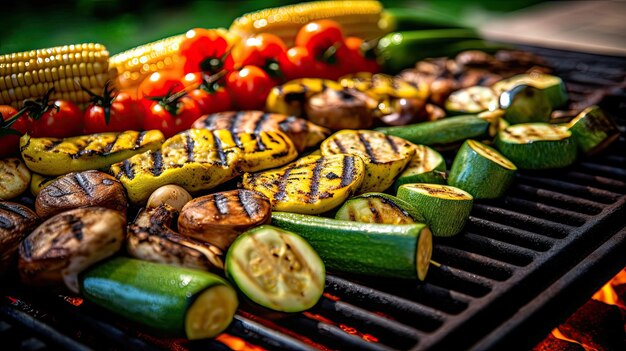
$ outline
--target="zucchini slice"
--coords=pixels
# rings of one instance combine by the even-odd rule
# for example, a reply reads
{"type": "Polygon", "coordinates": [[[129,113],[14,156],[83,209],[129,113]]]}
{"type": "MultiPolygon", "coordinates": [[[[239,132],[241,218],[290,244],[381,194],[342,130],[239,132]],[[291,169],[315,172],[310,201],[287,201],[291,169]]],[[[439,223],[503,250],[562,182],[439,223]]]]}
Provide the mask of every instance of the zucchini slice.
{"type": "Polygon", "coordinates": [[[495,143],[496,148],[506,157],[512,161],[515,165],[521,169],[539,169],[558,168],[567,166],[571,164],[575,161],[577,154],[577,146],[570,131],[566,127],[542,123],[529,123],[509,126],[499,133],[495,143]]]}
{"type": "Polygon", "coordinates": [[[514,178],[517,168],[514,164],[493,148],[477,141],[471,140],[467,140],[460,148],[453,162],[448,179],[448,184],[464,190],[471,194],[475,199],[489,199],[501,197],[509,187],[514,178]]]}
{"type": "Polygon", "coordinates": [[[424,224],[420,223],[396,225],[367,223],[360,223],[291,213],[276,212],[272,213],[272,223],[277,226],[286,230],[296,232],[309,242],[323,260],[328,270],[339,272],[410,279],[418,278],[424,281],[429,265],[432,252],[432,235],[430,229],[424,224]]]}
{"type": "Polygon", "coordinates": [[[291,232],[268,225],[264,225],[245,232],[234,241],[227,254],[226,261],[226,274],[244,295],[252,301],[262,306],[276,311],[287,312],[300,312],[310,308],[317,303],[323,292],[325,284],[325,268],[323,262],[313,248],[301,237],[291,232]]]}
{"type": "Polygon", "coordinates": [[[446,184],[446,164],[444,159],[440,153],[429,147],[424,145],[415,145],[415,154],[404,171],[398,176],[393,185],[394,192],[397,192],[398,187],[403,184],[412,183],[427,183],[446,184]]]}
{"type": "Polygon", "coordinates": [[[512,77],[498,82],[493,85],[492,89],[499,95],[506,91],[510,90],[514,87],[522,84],[529,85],[544,91],[553,109],[565,106],[568,100],[568,94],[564,83],[560,77],[536,72],[530,72],[532,73],[517,75],[512,77]]]}
{"type": "Polygon", "coordinates": [[[425,219],[425,221],[430,227],[434,236],[448,237],[458,234],[463,228],[468,218],[472,208],[473,200],[472,195],[461,189],[451,186],[436,184],[403,184],[398,190],[397,196],[402,199],[410,203],[425,219]]]}
{"type": "Polygon", "coordinates": [[[322,155],[345,154],[355,155],[361,157],[365,164],[365,177],[357,192],[362,193],[373,191],[378,192],[383,191],[390,187],[396,177],[406,166],[414,155],[415,150],[412,144],[400,138],[369,130],[342,130],[332,135],[323,142],[320,147],[322,155]]]}
{"type": "Polygon", "coordinates": [[[337,211],[335,218],[339,220],[346,220],[367,223],[394,224],[409,224],[419,222],[423,222],[423,217],[408,203],[394,196],[382,193],[366,193],[355,197],[354,197],[345,202],[343,206],[337,211]]]}
{"type": "Polygon", "coordinates": [[[319,156],[315,155],[303,157],[281,168],[255,173],[245,173],[242,182],[244,188],[258,191],[269,198],[274,210],[311,214],[319,214],[331,210],[340,205],[348,198],[354,194],[364,179],[365,173],[365,166],[361,158],[357,156],[341,154],[341,155],[319,156]]]}
{"type": "Polygon", "coordinates": [[[596,153],[604,149],[613,142],[618,139],[620,131],[615,121],[607,115],[597,106],[591,106],[584,110],[571,121],[568,126],[577,144],[580,151],[586,154],[591,155],[596,153]]]}
{"type": "Polygon", "coordinates": [[[498,109],[498,96],[490,87],[480,86],[473,86],[467,88],[461,89],[454,92],[449,96],[445,103],[445,109],[452,114],[476,114],[485,111],[498,109]]]}
{"type": "Polygon", "coordinates": [[[88,270],[81,278],[81,292],[86,299],[102,307],[129,319],[161,332],[178,336],[185,336],[190,339],[210,338],[222,332],[231,322],[238,304],[236,292],[225,280],[213,274],[204,271],[155,263],[122,257],[117,257],[99,264],[88,270]]]}
{"type": "Polygon", "coordinates": [[[522,84],[514,86],[512,89],[504,92],[500,95],[500,108],[504,109],[504,118],[512,124],[538,122],[549,122],[551,117],[552,108],[545,92],[544,91],[529,85],[522,84]]]}

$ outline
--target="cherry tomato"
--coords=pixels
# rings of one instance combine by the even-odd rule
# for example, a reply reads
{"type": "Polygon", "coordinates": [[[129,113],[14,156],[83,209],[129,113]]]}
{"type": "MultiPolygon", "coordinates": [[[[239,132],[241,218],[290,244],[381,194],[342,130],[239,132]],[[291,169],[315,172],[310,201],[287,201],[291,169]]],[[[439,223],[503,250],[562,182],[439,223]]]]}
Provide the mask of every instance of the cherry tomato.
{"type": "Polygon", "coordinates": [[[285,81],[301,78],[314,77],[318,77],[318,72],[321,67],[317,61],[314,58],[310,51],[305,47],[295,46],[286,51],[285,53],[279,57],[279,62],[285,81]]]}
{"type": "Polygon", "coordinates": [[[18,152],[19,148],[19,142],[20,136],[26,133],[29,129],[30,123],[28,116],[24,114],[11,123],[10,121],[14,115],[16,115],[18,111],[12,107],[7,105],[0,105],[0,158],[2,158],[18,152]]]}
{"type": "Polygon", "coordinates": [[[343,35],[341,27],[337,22],[330,20],[317,20],[309,23],[301,28],[296,35],[295,44],[297,46],[302,46],[308,48],[315,58],[322,58],[330,47],[343,45],[343,35]]]}
{"type": "Polygon", "coordinates": [[[232,109],[231,97],[225,89],[224,87],[219,87],[211,91],[200,87],[200,88],[193,90],[189,93],[189,96],[196,101],[201,111],[202,115],[225,111],[232,109]]]}
{"type": "Polygon", "coordinates": [[[142,123],[143,115],[142,106],[127,93],[123,92],[118,93],[114,96],[109,94],[110,92],[106,90],[104,96],[98,96],[94,102],[89,106],[85,112],[84,119],[84,132],[87,134],[106,132],[122,132],[128,130],[138,130],[142,128],[143,122],[142,123]],[[109,115],[107,118],[105,108],[109,109],[109,115]]]}
{"type": "Polygon", "coordinates": [[[171,100],[172,95],[164,97],[162,101],[154,101],[150,107],[146,112],[144,117],[143,128],[146,130],[157,129],[162,131],[165,137],[169,137],[177,133],[190,128],[192,123],[201,116],[201,112],[197,102],[189,96],[180,96],[171,100]]]}
{"type": "Polygon", "coordinates": [[[264,108],[266,99],[271,89],[275,84],[266,72],[255,66],[248,65],[237,71],[230,72],[227,76],[226,81],[226,86],[234,101],[235,107],[241,110],[252,110],[264,108]]]}
{"type": "Polygon", "coordinates": [[[29,112],[29,116],[33,119],[31,133],[33,137],[46,137],[63,138],[82,134],[83,128],[83,114],[79,107],[72,102],[63,100],[57,100],[51,105],[49,105],[39,117],[35,114],[29,112]]]}
{"type": "Polygon", "coordinates": [[[376,60],[376,56],[369,57],[368,53],[363,51],[363,39],[356,37],[347,37],[344,41],[344,46],[346,50],[346,57],[339,57],[340,65],[343,65],[344,74],[362,72],[378,73],[379,69],[379,65],[376,60]]]}
{"type": "Polygon", "coordinates": [[[287,49],[282,39],[275,35],[267,33],[262,33],[248,38],[235,46],[232,51],[232,55],[235,68],[243,67],[247,65],[253,65],[262,68],[272,77],[281,77],[280,68],[278,64],[279,57],[284,54],[287,49]]]}
{"type": "Polygon", "coordinates": [[[167,95],[169,93],[175,93],[187,89],[191,90],[201,83],[201,74],[197,73],[189,73],[181,77],[177,72],[166,71],[164,72],[155,72],[142,81],[138,88],[138,92],[137,95],[144,106],[148,109],[152,104],[152,100],[145,98],[148,97],[159,97],[167,95]]]}
{"type": "Polygon", "coordinates": [[[222,69],[223,59],[228,49],[228,42],[221,33],[215,30],[209,30],[201,28],[196,28],[188,31],[185,35],[185,39],[181,42],[179,52],[183,59],[183,70],[184,74],[204,71],[212,74],[216,73],[222,69]]]}

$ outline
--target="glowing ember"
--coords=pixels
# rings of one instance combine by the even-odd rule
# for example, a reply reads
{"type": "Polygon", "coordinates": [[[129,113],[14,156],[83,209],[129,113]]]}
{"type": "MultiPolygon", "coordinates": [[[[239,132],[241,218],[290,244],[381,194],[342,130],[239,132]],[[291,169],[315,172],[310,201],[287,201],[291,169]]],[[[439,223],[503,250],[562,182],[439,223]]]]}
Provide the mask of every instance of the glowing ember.
{"type": "Polygon", "coordinates": [[[592,299],[612,305],[615,305],[623,309],[626,309],[622,302],[620,302],[619,298],[614,288],[614,287],[619,285],[626,284],[626,269],[621,271],[612,279],[593,295],[592,299]]]}
{"type": "Polygon", "coordinates": [[[227,346],[233,350],[238,351],[264,351],[265,349],[261,347],[251,344],[240,338],[233,336],[229,334],[223,333],[216,337],[216,340],[222,343],[227,346]]]}
{"type": "Polygon", "coordinates": [[[575,343],[582,346],[587,351],[593,351],[593,349],[591,348],[589,348],[575,340],[568,338],[564,335],[562,334],[558,328],[556,328],[552,330],[552,335],[558,339],[559,339],[570,342],[575,343]]]}

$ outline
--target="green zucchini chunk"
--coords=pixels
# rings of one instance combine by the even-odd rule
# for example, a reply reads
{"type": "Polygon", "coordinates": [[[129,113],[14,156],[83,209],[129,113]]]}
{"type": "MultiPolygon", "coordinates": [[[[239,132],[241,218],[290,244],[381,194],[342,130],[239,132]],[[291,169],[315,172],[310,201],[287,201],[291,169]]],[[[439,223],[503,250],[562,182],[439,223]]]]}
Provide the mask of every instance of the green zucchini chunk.
{"type": "Polygon", "coordinates": [[[497,109],[499,107],[498,96],[490,87],[480,86],[474,86],[462,89],[453,92],[445,102],[445,109],[452,114],[476,114],[485,111],[497,109]]]}
{"type": "Polygon", "coordinates": [[[408,202],[420,212],[431,229],[434,236],[448,237],[460,233],[469,217],[473,203],[473,199],[472,195],[461,189],[452,186],[436,184],[404,184],[398,188],[397,197],[408,202]]]}
{"type": "Polygon", "coordinates": [[[81,292],[86,299],[117,314],[158,331],[177,336],[184,336],[190,339],[198,339],[214,337],[225,329],[232,321],[238,302],[235,290],[223,279],[216,275],[204,271],[155,263],[130,258],[118,257],[99,264],[85,272],[81,278],[81,292]]]}
{"type": "Polygon", "coordinates": [[[544,91],[529,85],[522,84],[513,87],[512,89],[504,92],[500,95],[500,108],[504,109],[504,118],[512,124],[539,122],[549,122],[552,110],[551,105],[545,92],[544,91]]]}
{"type": "Polygon", "coordinates": [[[570,122],[568,126],[580,151],[588,155],[592,155],[601,151],[618,139],[620,132],[616,122],[602,111],[599,107],[594,105],[585,109],[570,122]]]}
{"type": "Polygon", "coordinates": [[[325,281],[325,269],[324,264],[313,248],[301,237],[292,232],[269,225],[264,225],[245,232],[234,241],[227,254],[226,261],[226,275],[248,299],[257,304],[276,311],[287,312],[300,312],[310,308],[317,303],[323,292],[325,281]]]}
{"type": "Polygon", "coordinates": [[[471,140],[467,140],[460,148],[453,162],[448,179],[448,184],[464,190],[471,194],[476,199],[490,199],[502,197],[513,181],[517,167],[505,157],[493,148],[477,141],[471,140]]]}
{"type": "Polygon", "coordinates": [[[278,212],[273,212],[272,217],[272,223],[281,228],[298,233],[309,242],[318,253],[330,271],[377,276],[425,280],[432,252],[432,235],[430,229],[424,224],[420,223],[396,225],[363,223],[324,218],[315,216],[278,212]]]}
{"type": "Polygon", "coordinates": [[[562,126],[543,123],[529,123],[509,126],[499,133],[495,143],[496,148],[506,157],[514,163],[519,169],[544,169],[565,167],[571,164],[575,161],[577,154],[577,146],[570,131],[566,127],[562,126]]]}
{"type": "Polygon", "coordinates": [[[415,144],[421,144],[430,146],[437,145],[443,145],[488,135],[490,125],[489,121],[473,115],[458,116],[445,118],[439,120],[402,126],[384,127],[375,129],[386,134],[399,137],[407,140],[415,144]]]}
{"type": "Polygon", "coordinates": [[[403,184],[412,183],[427,183],[446,184],[446,164],[444,159],[440,153],[425,145],[415,145],[415,154],[404,171],[398,176],[393,185],[394,192],[397,192],[398,187],[403,184]]]}
{"type": "Polygon", "coordinates": [[[345,202],[337,212],[335,218],[339,220],[346,220],[367,223],[392,224],[409,224],[419,222],[423,222],[423,217],[408,203],[394,196],[382,193],[376,193],[372,192],[363,194],[352,198],[345,202]]]}
{"type": "Polygon", "coordinates": [[[498,95],[506,91],[510,90],[515,86],[523,84],[535,87],[544,91],[553,109],[565,106],[568,100],[568,94],[564,83],[560,77],[536,72],[530,72],[532,73],[518,75],[505,79],[494,84],[492,87],[498,95]]]}

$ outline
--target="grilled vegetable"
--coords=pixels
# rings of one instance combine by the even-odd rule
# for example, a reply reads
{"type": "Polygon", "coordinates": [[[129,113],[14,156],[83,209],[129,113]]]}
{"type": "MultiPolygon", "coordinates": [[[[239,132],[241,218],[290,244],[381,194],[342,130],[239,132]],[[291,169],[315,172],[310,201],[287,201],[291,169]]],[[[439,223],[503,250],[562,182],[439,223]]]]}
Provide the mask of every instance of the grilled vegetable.
{"type": "Polygon", "coordinates": [[[227,254],[226,263],[226,275],[248,299],[262,306],[273,310],[285,312],[299,312],[310,308],[316,304],[323,292],[325,284],[325,267],[319,256],[305,240],[292,232],[287,231],[268,225],[264,225],[245,232],[234,241],[227,254]]]}
{"type": "Polygon", "coordinates": [[[158,149],[163,141],[163,135],[158,129],[146,132],[128,131],[121,133],[102,133],[61,139],[49,138],[33,138],[27,134],[20,139],[20,147],[22,156],[28,168],[37,173],[44,175],[61,175],[69,172],[105,168],[116,162],[119,162],[134,155],[150,150],[158,149]]]}
{"type": "Polygon", "coordinates": [[[388,135],[396,136],[407,140],[413,143],[431,146],[436,145],[443,145],[461,141],[472,138],[478,138],[488,134],[490,123],[485,120],[472,115],[445,118],[440,120],[415,124],[404,126],[376,128],[376,130],[384,133],[388,135]]]}
{"type": "Polygon", "coordinates": [[[604,149],[614,141],[618,139],[620,132],[616,123],[597,106],[591,106],[584,110],[571,121],[568,126],[577,144],[580,151],[589,155],[594,154],[604,149]]]}
{"type": "Polygon", "coordinates": [[[0,200],[7,200],[16,197],[28,189],[31,178],[31,173],[21,160],[17,158],[8,158],[4,159],[0,159],[0,200]]]}
{"type": "Polygon", "coordinates": [[[283,85],[279,85],[271,89],[266,101],[266,111],[291,116],[305,116],[304,108],[306,101],[313,95],[327,89],[342,90],[341,84],[331,80],[310,78],[291,80],[283,85]]]}
{"type": "Polygon", "coordinates": [[[227,111],[201,117],[192,126],[193,128],[214,130],[225,129],[229,130],[234,133],[269,131],[281,131],[287,135],[292,141],[299,152],[309,147],[317,145],[330,134],[329,130],[297,117],[279,114],[267,113],[260,111],[227,111]]]}
{"type": "Polygon", "coordinates": [[[565,167],[571,164],[575,161],[577,154],[577,146],[572,134],[566,127],[541,123],[529,123],[527,124],[519,124],[510,126],[499,133],[495,143],[496,148],[506,157],[512,161],[515,165],[521,169],[541,169],[565,167]]]}
{"type": "Polygon", "coordinates": [[[492,87],[498,95],[506,91],[510,90],[515,86],[524,84],[525,85],[529,85],[544,91],[553,109],[566,105],[568,98],[566,87],[561,78],[552,75],[544,74],[537,72],[531,72],[533,73],[517,75],[507,79],[495,83],[492,87]]]}
{"type": "Polygon", "coordinates": [[[352,222],[291,213],[273,212],[272,217],[272,223],[277,227],[297,233],[309,242],[322,259],[328,270],[332,271],[377,276],[425,279],[430,262],[432,251],[432,237],[431,232],[425,224],[412,224],[394,225],[352,222]]]}
{"type": "Polygon", "coordinates": [[[453,92],[445,102],[445,107],[448,112],[454,114],[476,114],[484,111],[497,109],[499,107],[498,102],[498,96],[491,88],[482,86],[474,86],[462,89],[453,92]]]}
{"type": "Polygon", "coordinates": [[[38,216],[26,206],[12,202],[0,201],[0,275],[9,271],[15,268],[17,260],[18,247],[21,241],[35,228],[39,221],[38,216]]]}
{"type": "Polygon", "coordinates": [[[346,220],[367,223],[392,224],[407,224],[419,222],[423,222],[424,218],[407,202],[396,197],[382,193],[367,193],[354,197],[345,202],[337,212],[335,218],[339,220],[346,220]]]}
{"type": "Polygon", "coordinates": [[[429,11],[426,7],[413,11],[406,8],[386,8],[382,14],[382,20],[387,22],[391,31],[406,31],[428,29],[439,29],[462,28],[453,18],[446,16],[441,12],[437,12],[433,10],[429,11]]]}
{"type": "Polygon", "coordinates": [[[448,179],[448,184],[466,191],[472,195],[475,199],[488,199],[497,198],[502,197],[513,181],[517,167],[509,160],[494,149],[482,143],[472,140],[467,140],[460,148],[453,162],[448,179]]]}
{"type": "Polygon", "coordinates": [[[269,199],[264,195],[256,191],[240,189],[222,192],[196,198],[185,205],[178,220],[178,227],[181,234],[207,242],[220,248],[226,250],[239,235],[250,228],[264,224],[269,223],[271,212],[271,205],[269,199]]]}
{"type": "Polygon", "coordinates": [[[162,204],[166,204],[172,207],[177,211],[181,211],[184,205],[190,201],[194,198],[183,188],[179,186],[169,184],[171,185],[165,185],[158,188],[150,195],[147,202],[146,207],[151,208],[157,207],[162,204]]]}
{"type": "Polygon", "coordinates": [[[41,190],[59,177],[60,176],[46,176],[36,173],[31,173],[30,190],[31,194],[36,197],[40,192],[41,190]]]}
{"type": "Polygon", "coordinates": [[[514,86],[511,90],[503,92],[500,96],[500,108],[504,109],[504,117],[508,122],[512,124],[536,122],[549,122],[552,109],[545,91],[524,84],[514,86]]]}
{"type": "Polygon", "coordinates": [[[9,54],[0,56],[0,105],[9,104],[16,108],[21,108],[25,99],[42,97],[51,88],[56,88],[51,97],[51,101],[57,99],[71,101],[78,104],[82,108],[86,107],[91,97],[74,82],[78,81],[83,87],[96,91],[101,91],[108,78],[108,63],[109,53],[103,45],[90,43],[85,44],[69,45],[9,54]]]}
{"type": "Polygon", "coordinates": [[[413,156],[415,152],[414,146],[405,140],[378,132],[366,130],[344,130],[334,134],[323,142],[320,148],[322,155],[343,154],[350,154],[358,156],[362,158],[365,164],[366,175],[361,185],[357,191],[361,193],[372,191],[377,192],[383,191],[391,185],[398,174],[402,172],[413,156]]]}
{"type": "Polygon", "coordinates": [[[379,23],[383,7],[378,1],[367,0],[363,1],[317,1],[266,9],[244,15],[234,20],[229,31],[243,38],[249,37],[259,33],[269,33],[279,36],[287,46],[292,46],[297,32],[302,25],[315,20],[326,19],[334,20],[340,24],[346,37],[355,36],[368,40],[375,39],[387,33],[387,28],[381,27],[383,23],[379,23]]]}
{"type": "Polygon", "coordinates": [[[314,123],[332,130],[369,128],[373,123],[373,116],[372,107],[376,106],[376,102],[367,95],[354,89],[342,89],[338,90],[329,88],[308,98],[305,104],[305,116],[314,123]]]}
{"type": "Polygon", "coordinates": [[[330,210],[338,206],[355,193],[357,188],[361,185],[365,175],[365,165],[360,157],[349,155],[337,155],[323,156],[311,155],[299,159],[281,168],[258,173],[248,173],[244,174],[242,183],[244,188],[258,191],[269,198],[274,210],[311,214],[319,214],[330,210]]]}
{"type": "Polygon", "coordinates": [[[219,248],[208,243],[199,241],[177,233],[171,228],[175,226],[178,215],[177,210],[167,204],[162,204],[156,207],[143,209],[129,226],[128,231],[127,251],[132,256],[147,261],[191,268],[220,271],[224,268],[223,258],[224,254],[219,248]]]}
{"type": "Polygon", "coordinates": [[[210,189],[247,171],[256,171],[279,166],[294,159],[298,155],[292,142],[282,132],[232,133],[227,130],[212,131],[204,129],[191,129],[173,136],[164,142],[160,150],[148,152],[134,156],[122,162],[112,165],[111,172],[120,180],[127,190],[131,203],[141,203],[147,200],[151,193],[162,185],[176,184],[191,192],[210,189]]]}
{"type": "Polygon", "coordinates": [[[214,337],[225,329],[232,320],[238,304],[236,293],[226,281],[216,275],[198,270],[171,266],[122,257],[118,257],[97,265],[85,272],[81,280],[81,292],[86,299],[126,318],[168,335],[184,336],[190,339],[198,339],[214,337]]]}
{"type": "Polygon", "coordinates": [[[120,182],[108,174],[93,170],[92,171],[76,172],[72,172],[53,181],[47,186],[41,190],[35,201],[35,206],[37,214],[44,219],[62,212],[73,209],[83,207],[90,207],[94,206],[108,208],[122,212],[126,212],[127,208],[127,201],[124,189],[120,182]]]}
{"type": "Polygon", "coordinates": [[[469,217],[473,202],[473,197],[465,191],[451,186],[436,184],[414,183],[416,184],[405,184],[399,187],[397,197],[408,202],[421,214],[432,231],[432,235],[445,237],[456,235],[461,231],[469,217]]]}
{"type": "Polygon", "coordinates": [[[428,97],[428,87],[424,85],[413,85],[396,77],[385,74],[372,74],[368,72],[361,72],[359,73],[345,76],[340,78],[339,83],[346,88],[353,88],[365,93],[379,100],[388,99],[408,98],[425,99],[428,97]]]}
{"type": "Polygon", "coordinates": [[[446,184],[446,164],[441,154],[425,145],[415,145],[415,155],[413,156],[405,170],[400,174],[393,184],[394,192],[397,192],[398,187],[403,184],[412,183],[427,183],[446,184]]]}
{"type": "Polygon", "coordinates": [[[94,264],[114,254],[120,250],[126,234],[126,222],[125,215],[118,211],[96,207],[76,209],[59,214],[49,219],[42,224],[23,240],[19,249],[19,269],[22,280],[25,284],[37,286],[58,284],[63,283],[73,292],[78,293],[78,275],[84,270],[94,264]]]}

